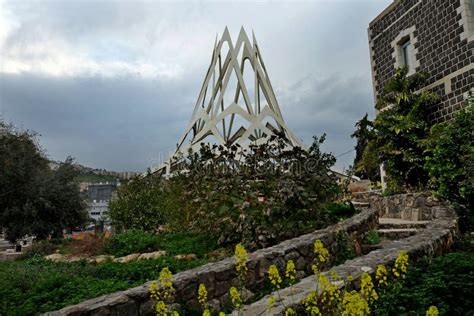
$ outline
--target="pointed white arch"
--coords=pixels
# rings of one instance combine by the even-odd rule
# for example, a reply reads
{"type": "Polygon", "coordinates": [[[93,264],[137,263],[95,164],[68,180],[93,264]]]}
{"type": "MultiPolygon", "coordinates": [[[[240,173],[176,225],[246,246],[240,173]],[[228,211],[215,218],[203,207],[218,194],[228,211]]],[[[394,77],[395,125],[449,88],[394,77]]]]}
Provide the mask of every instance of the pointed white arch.
{"type": "Polygon", "coordinates": [[[211,138],[215,142],[225,145],[230,145],[236,143],[243,145],[251,143],[262,143],[274,132],[283,133],[287,138],[287,146],[292,147],[304,147],[303,143],[299,140],[287,126],[283,118],[257,43],[252,32],[252,43],[242,26],[235,45],[232,41],[228,28],[226,27],[220,39],[215,41],[211,62],[203,82],[190,122],[177,145],[175,154],[171,156],[167,162],[153,171],[168,170],[178,157],[186,154],[189,150],[198,151],[202,142],[208,142],[205,138],[211,138]],[[247,78],[250,71],[254,79],[249,82],[244,81],[244,70],[247,78]],[[237,115],[239,120],[245,120],[249,124],[233,124],[237,115]],[[251,99],[248,89],[252,89],[253,93],[251,99]],[[270,118],[273,124],[267,124],[270,118]],[[254,86],[248,87],[247,83],[254,86]]]}

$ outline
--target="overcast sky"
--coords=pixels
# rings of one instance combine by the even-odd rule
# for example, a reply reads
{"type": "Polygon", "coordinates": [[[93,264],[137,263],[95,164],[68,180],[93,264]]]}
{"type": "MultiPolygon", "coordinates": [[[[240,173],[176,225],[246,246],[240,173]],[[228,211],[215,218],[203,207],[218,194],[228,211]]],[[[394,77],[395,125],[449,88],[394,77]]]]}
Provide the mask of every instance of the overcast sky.
{"type": "MultiPolygon", "coordinates": [[[[350,137],[356,121],[367,112],[373,117],[373,99],[367,33],[367,25],[392,0],[365,0],[286,2],[217,2],[213,1],[179,2],[95,1],[0,1],[0,117],[18,126],[36,131],[41,135],[40,142],[51,159],[63,160],[70,154],[80,163],[92,167],[114,170],[143,171],[158,158],[165,156],[174,148],[190,118],[203,80],[210,62],[214,41],[217,33],[221,34],[227,24],[235,41],[241,25],[249,32],[254,31],[273,86],[287,124],[308,146],[314,135],[328,134],[324,149],[338,155],[354,148],[354,141],[350,137]]],[[[337,168],[341,169],[351,164],[354,156],[352,152],[338,158],[337,168]]]]}

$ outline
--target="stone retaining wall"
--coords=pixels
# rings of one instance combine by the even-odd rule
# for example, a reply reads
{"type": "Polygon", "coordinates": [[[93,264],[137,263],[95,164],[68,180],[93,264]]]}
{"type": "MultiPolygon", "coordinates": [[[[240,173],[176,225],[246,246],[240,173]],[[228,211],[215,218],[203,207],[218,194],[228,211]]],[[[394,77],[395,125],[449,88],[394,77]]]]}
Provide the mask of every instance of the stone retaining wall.
{"type": "MultiPolygon", "coordinates": [[[[275,246],[259,250],[249,254],[248,269],[246,283],[246,288],[253,290],[261,288],[264,284],[268,267],[273,264],[282,268],[289,259],[294,260],[299,278],[303,278],[311,273],[310,268],[313,258],[313,245],[315,240],[319,239],[334,253],[337,247],[336,240],[336,235],[341,232],[350,234],[354,238],[361,238],[362,234],[378,225],[378,214],[376,210],[368,209],[340,223],[315,232],[285,241],[275,246]]],[[[205,284],[208,291],[208,295],[211,305],[219,308],[229,301],[228,293],[231,286],[235,285],[237,281],[233,257],[215,263],[211,263],[189,270],[178,273],[174,276],[173,284],[176,291],[177,302],[185,304],[189,307],[197,307],[197,290],[200,283],[205,284]]],[[[44,315],[146,315],[151,314],[152,308],[148,290],[150,282],[141,286],[92,299],[73,306],[67,307],[55,312],[49,312],[44,315]]]]}
{"type": "MultiPolygon", "coordinates": [[[[391,242],[379,250],[375,250],[364,256],[347,261],[343,264],[332,268],[341,278],[346,279],[350,274],[353,278],[353,285],[356,289],[360,287],[360,279],[363,272],[367,272],[373,274],[377,265],[382,264],[390,268],[399,254],[403,250],[409,254],[411,264],[421,257],[426,256],[440,255],[448,251],[453,243],[457,233],[457,220],[450,209],[444,206],[433,206],[431,212],[436,215],[436,218],[428,224],[426,228],[414,236],[391,242]]],[[[284,315],[285,308],[292,307],[298,309],[302,308],[300,303],[317,285],[314,276],[310,276],[303,279],[293,286],[280,290],[278,296],[282,300],[278,300],[272,310],[272,314],[277,315],[284,315]]],[[[260,300],[250,305],[244,307],[240,315],[267,315],[268,295],[260,300]]],[[[338,286],[343,287],[342,282],[338,286]]],[[[236,311],[232,315],[238,315],[236,311]]],[[[326,272],[329,277],[329,272],[326,272]]]]}
{"type": "Polygon", "coordinates": [[[410,193],[384,197],[379,194],[367,193],[354,193],[356,199],[365,201],[370,203],[371,207],[375,209],[379,212],[380,217],[398,218],[406,220],[416,221],[429,220],[436,218],[435,210],[434,207],[442,204],[428,192],[422,192],[420,193],[410,193]]]}

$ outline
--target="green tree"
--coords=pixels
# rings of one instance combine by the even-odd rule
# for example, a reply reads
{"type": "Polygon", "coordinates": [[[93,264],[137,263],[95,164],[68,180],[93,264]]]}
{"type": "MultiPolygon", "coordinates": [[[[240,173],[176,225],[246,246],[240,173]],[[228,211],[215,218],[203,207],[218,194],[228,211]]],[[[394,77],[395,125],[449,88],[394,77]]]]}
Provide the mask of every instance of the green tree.
{"type": "Polygon", "coordinates": [[[76,227],[84,223],[87,218],[84,201],[80,193],[78,185],[74,180],[77,173],[73,166],[73,161],[70,157],[55,170],[51,169],[48,161],[37,143],[36,134],[29,131],[20,130],[5,122],[0,122],[0,226],[5,229],[7,240],[14,241],[27,235],[33,235],[40,239],[44,239],[49,236],[61,237],[63,229],[76,227]]]}
{"type": "Polygon", "coordinates": [[[156,231],[160,225],[165,224],[166,214],[166,206],[165,202],[167,198],[165,194],[163,185],[164,181],[160,176],[149,176],[145,177],[136,177],[119,187],[116,192],[116,197],[109,203],[109,215],[115,227],[119,229],[139,229],[150,232],[156,231]]]}
{"type": "Polygon", "coordinates": [[[425,90],[421,91],[427,76],[421,72],[407,77],[407,68],[402,68],[397,70],[394,78],[387,83],[376,105],[379,112],[374,121],[374,135],[367,148],[362,159],[373,159],[376,154],[378,163],[383,163],[388,177],[388,185],[390,190],[417,190],[426,186],[429,178],[424,166],[425,156],[423,140],[429,135],[430,123],[428,117],[428,110],[439,101],[439,97],[435,94],[425,90]]]}
{"type": "Polygon", "coordinates": [[[356,138],[357,142],[355,148],[356,152],[356,156],[353,163],[355,171],[355,175],[364,178],[369,179],[373,181],[377,181],[380,177],[379,172],[379,165],[377,162],[377,160],[372,157],[367,157],[368,154],[373,154],[373,151],[366,151],[369,142],[373,137],[373,123],[368,118],[367,112],[364,117],[358,121],[355,125],[356,129],[351,136],[352,138],[356,138]],[[364,154],[367,156],[364,158],[364,154]]]}
{"type": "Polygon", "coordinates": [[[454,117],[452,121],[434,125],[431,130],[430,138],[426,141],[427,155],[425,166],[429,173],[430,177],[430,182],[434,190],[435,195],[454,204],[460,216],[460,223],[463,228],[474,227],[473,209],[474,207],[474,104],[458,112],[454,117]]]}

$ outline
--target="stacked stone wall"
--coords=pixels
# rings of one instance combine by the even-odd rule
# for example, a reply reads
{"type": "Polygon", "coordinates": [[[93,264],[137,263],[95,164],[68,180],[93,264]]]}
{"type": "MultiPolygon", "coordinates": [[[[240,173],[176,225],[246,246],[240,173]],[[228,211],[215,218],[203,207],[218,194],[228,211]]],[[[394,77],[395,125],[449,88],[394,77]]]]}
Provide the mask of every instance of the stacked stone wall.
{"type": "Polygon", "coordinates": [[[463,23],[464,19],[472,19],[465,0],[406,0],[404,1],[396,1],[382,14],[369,25],[369,40],[371,55],[375,97],[379,97],[385,84],[394,76],[396,68],[395,52],[392,43],[402,31],[415,27],[414,36],[416,40],[414,48],[417,52],[415,56],[420,65],[416,68],[416,72],[425,72],[429,74],[427,88],[441,96],[441,102],[429,109],[432,122],[438,122],[449,120],[454,113],[467,105],[467,95],[469,90],[473,88],[474,62],[474,43],[467,27],[468,23],[463,23]]]}

